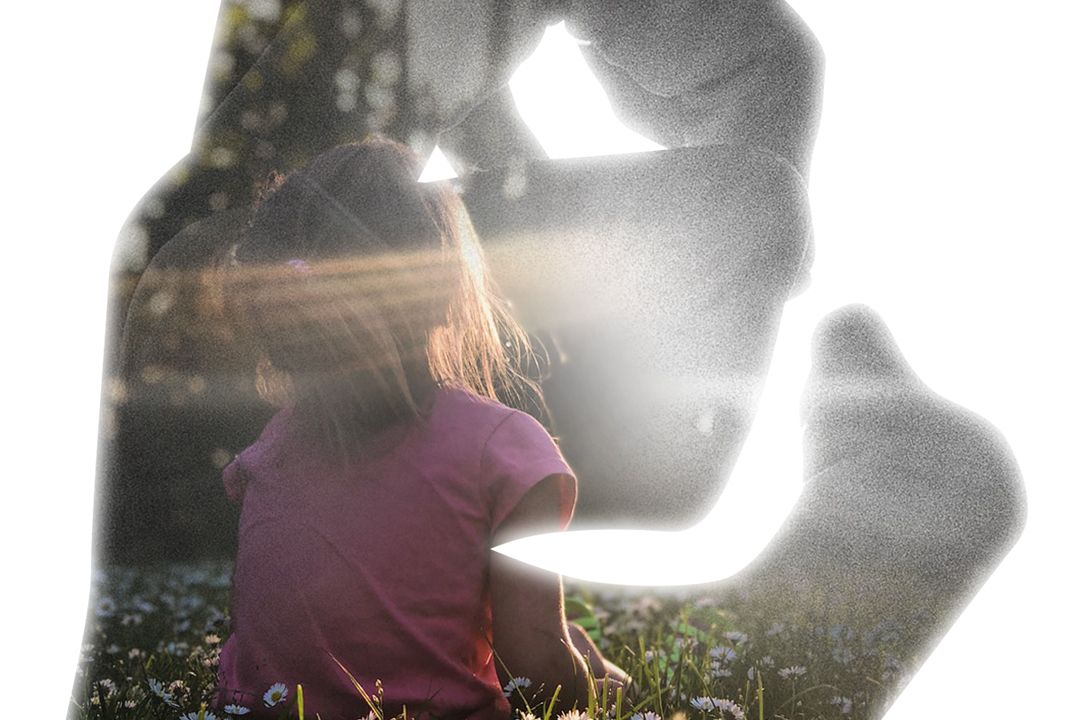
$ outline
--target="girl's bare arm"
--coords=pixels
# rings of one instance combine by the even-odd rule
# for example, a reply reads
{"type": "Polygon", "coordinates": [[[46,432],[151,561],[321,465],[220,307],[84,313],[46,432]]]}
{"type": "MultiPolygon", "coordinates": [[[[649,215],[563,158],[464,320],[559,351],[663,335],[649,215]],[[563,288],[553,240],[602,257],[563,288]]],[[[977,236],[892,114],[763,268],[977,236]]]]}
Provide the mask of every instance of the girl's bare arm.
{"type": "MultiPolygon", "coordinates": [[[[582,708],[587,704],[589,678],[603,678],[603,673],[590,672],[590,665],[598,669],[605,666],[597,650],[587,661],[578,650],[565,618],[561,577],[556,574],[540,570],[494,552],[491,558],[490,583],[496,663],[501,673],[529,678],[533,683],[525,692],[526,698],[549,699],[558,685],[560,705],[568,707],[575,703],[582,708]]],[[[540,482],[527,494],[501,526],[494,539],[496,545],[527,535],[558,531],[560,527],[560,476],[551,476],[540,482]]]]}

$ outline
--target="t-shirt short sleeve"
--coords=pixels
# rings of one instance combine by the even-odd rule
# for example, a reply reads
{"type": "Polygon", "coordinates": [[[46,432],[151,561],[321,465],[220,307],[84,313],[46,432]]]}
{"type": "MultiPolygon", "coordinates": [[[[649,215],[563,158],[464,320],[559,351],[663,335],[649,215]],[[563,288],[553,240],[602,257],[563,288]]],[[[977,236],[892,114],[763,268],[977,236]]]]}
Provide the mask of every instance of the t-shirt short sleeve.
{"type": "Polygon", "coordinates": [[[495,428],[485,445],[482,460],[482,469],[488,489],[491,506],[491,531],[499,527],[530,489],[546,478],[552,476],[560,476],[560,526],[564,530],[571,519],[576,498],[576,478],[551,437],[539,422],[525,413],[514,411],[495,428]]]}

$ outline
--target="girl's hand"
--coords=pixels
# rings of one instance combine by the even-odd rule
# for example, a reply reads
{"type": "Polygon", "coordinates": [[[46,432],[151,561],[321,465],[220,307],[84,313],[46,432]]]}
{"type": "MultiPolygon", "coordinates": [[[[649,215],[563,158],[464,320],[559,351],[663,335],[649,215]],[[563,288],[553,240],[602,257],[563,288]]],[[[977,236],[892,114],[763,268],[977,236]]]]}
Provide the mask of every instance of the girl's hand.
{"type": "Polygon", "coordinates": [[[619,667],[604,657],[587,633],[581,626],[573,622],[568,622],[569,635],[573,645],[586,661],[592,674],[598,682],[607,679],[610,688],[625,687],[631,682],[629,675],[619,667]]]}

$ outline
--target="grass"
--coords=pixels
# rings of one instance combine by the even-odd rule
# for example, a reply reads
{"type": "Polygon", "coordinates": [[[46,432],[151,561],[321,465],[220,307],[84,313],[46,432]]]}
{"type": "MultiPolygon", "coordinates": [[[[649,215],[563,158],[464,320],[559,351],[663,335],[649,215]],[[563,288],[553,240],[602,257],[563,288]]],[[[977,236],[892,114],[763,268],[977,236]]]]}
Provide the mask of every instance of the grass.
{"type": "MultiPolygon", "coordinates": [[[[801,720],[879,717],[915,662],[904,653],[907,638],[901,624],[885,622],[863,629],[762,616],[762,610],[705,597],[604,592],[567,585],[567,614],[588,631],[605,655],[631,673],[633,690],[625,695],[599,687],[582,717],[609,720],[801,720]]],[[[72,696],[70,720],[192,720],[230,717],[206,710],[214,697],[218,655],[228,632],[229,562],[136,569],[113,568],[96,574],[86,636],[72,696]]],[[[538,687],[527,681],[511,691],[516,715],[529,714],[541,720],[558,719],[552,707],[532,702],[538,687]]],[[[290,686],[277,706],[283,717],[302,717],[302,691],[290,686]]],[[[366,699],[357,694],[357,717],[371,713],[382,720],[381,687],[366,699]]]]}

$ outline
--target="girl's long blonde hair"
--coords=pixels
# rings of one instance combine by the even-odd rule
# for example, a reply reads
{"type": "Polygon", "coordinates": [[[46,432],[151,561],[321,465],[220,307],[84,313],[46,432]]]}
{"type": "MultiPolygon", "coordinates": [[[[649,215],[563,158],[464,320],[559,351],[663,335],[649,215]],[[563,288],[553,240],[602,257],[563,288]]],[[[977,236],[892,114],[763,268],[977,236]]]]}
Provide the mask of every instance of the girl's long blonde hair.
{"type": "Polygon", "coordinates": [[[457,386],[481,396],[545,412],[535,375],[540,367],[526,334],[514,320],[490,280],[480,245],[463,204],[448,183],[418,183],[420,159],[404,145],[381,138],[331,148],[302,168],[275,182],[259,203],[246,234],[234,250],[226,287],[233,318],[260,351],[257,386],[264,399],[295,407],[308,428],[346,458],[356,458],[362,439],[397,422],[421,416],[437,385],[457,386]]]}

